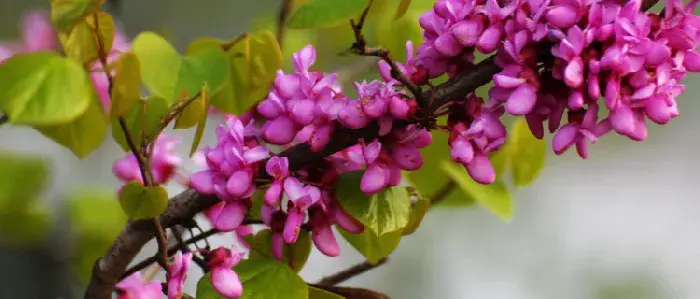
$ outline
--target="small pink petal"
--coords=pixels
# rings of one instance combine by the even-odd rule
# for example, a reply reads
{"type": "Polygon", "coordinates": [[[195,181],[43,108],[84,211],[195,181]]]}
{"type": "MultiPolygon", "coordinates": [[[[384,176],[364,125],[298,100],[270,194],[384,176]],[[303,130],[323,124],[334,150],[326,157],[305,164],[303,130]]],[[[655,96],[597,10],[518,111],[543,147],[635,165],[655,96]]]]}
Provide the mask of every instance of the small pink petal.
{"type": "Polygon", "coordinates": [[[241,196],[247,192],[252,183],[252,173],[248,170],[241,170],[234,172],[228,180],[226,186],[226,191],[231,195],[235,197],[241,196]]]}
{"type": "Polygon", "coordinates": [[[211,277],[212,285],[218,294],[228,299],[234,299],[238,298],[242,295],[243,291],[243,287],[241,283],[237,274],[231,269],[224,267],[217,267],[212,270],[212,275],[211,277]]]}
{"type": "Polygon", "coordinates": [[[366,194],[370,195],[375,193],[387,186],[389,178],[388,170],[384,167],[376,163],[374,163],[367,167],[361,180],[360,187],[362,191],[366,194]]]}
{"type": "Polygon", "coordinates": [[[496,178],[495,171],[487,156],[478,153],[470,163],[466,165],[466,168],[471,177],[477,182],[481,184],[490,184],[494,182],[496,178]]]}
{"type": "Polygon", "coordinates": [[[531,85],[527,84],[523,84],[514,91],[508,98],[506,105],[506,109],[510,114],[515,115],[524,115],[531,112],[535,104],[536,98],[535,89],[531,85]]]}

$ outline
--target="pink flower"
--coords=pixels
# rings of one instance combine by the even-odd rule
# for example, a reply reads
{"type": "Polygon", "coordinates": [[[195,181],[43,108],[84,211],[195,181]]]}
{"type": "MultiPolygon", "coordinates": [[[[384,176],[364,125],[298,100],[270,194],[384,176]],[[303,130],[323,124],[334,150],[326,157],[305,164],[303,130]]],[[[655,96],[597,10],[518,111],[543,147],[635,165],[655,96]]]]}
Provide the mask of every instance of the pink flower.
{"type": "Polygon", "coordinates": [[[186,280],[188,268],[193,256],[192,252],[188,252],[183,255],[181,251],[178,251],[173,258],[173,260],[169,268],[167,280],[168,282],[168,299],[181,299],[183,295],[182,294],[182,288],[185,280],[186,280]]]}
{"type": "Polygon", "coordinates": [[[228,299],[234,299],[239,297],[242,295],[243,289],[242,285],[237,274],[233,271],[233,267],[238,264],[242,257],[241,253],[232,251],[222,247],[219,247],[211,252],[208,258],[208,265],[211,270],[211,279],[212,285],[218,294],[228,299]]]}
{"type": "Polygon", "coordinates": [[[141,277],[141,273],[137,271],[116,284],[116,288],[118,293],[117,299],[160,299],[162,296],[162,288],[159,282],[149,282],[145,284],[141,277]]]}
{"type": "MultiPolygon", "coordinates": [[[[154,183],[159,185],[167,182],[171,179],[182,162],[180,157],[173,153],[174,148],[179,141],[178,137],[169,137],[163,132],[156,140],[153,146],[152,169],[155,181],[154,183]]],[[[129,153],[126,157],[115,162],[113,166],[113,172],[116,177],[125,182],[136,180],[143,183],[143,178],[137,160],[133,153],[129,153]]]]}

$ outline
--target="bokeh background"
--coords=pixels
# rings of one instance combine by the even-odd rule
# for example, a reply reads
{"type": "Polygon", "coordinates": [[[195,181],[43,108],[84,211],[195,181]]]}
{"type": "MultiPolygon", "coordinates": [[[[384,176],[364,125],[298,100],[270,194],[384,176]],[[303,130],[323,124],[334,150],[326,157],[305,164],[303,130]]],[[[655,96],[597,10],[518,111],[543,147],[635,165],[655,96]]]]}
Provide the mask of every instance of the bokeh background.
{"type": "MultiPolygon", "coordinates": [[[[698,160],[700,103],[695,99],[700,90],[700,78],[692,75],[686,80],[687,90],[679,100],[681,116],[665,127],[652,126],[647,140],[641,144],[610,134],[591,147],[590,159],[583,161],[571,151],[562,156],[548,154],[546,166],[534,185],[511,190],[517,204],[512,222],[506,223],[479,207],[454,207],[434,209],[426,218],[418,232],[403,240],[386,265],[349,281],[345,285],[375,289],[395,298],[502,299],[700,299],[700,216],[700,164],[698,160]]],[[[0,241],[0,298],[46,299],[61,298],[81,298],[82,287],[72,271],[67,223],[61,212],[61,201],[73,191],[87,186],[112,191],[120,185],[111,173],[111,164],[124,154],[113,141],[107,140],[99,150],[82,161],[31,129],[0,127],[0,150],[39,155],[49,159],[52,167],[49,187],[42,196],[56,211],[51,231],[46,240],[32,246],[19,246],[0,241]]],[[[231,38],[273,20],[279,6],[279,0],[198,0],[121,0],[116,15],[130,39],[145,29],[161,33],[182,51],[192,39],[204,36],[231,38]]],[[[327,258],[315,250],[301,275],[310,282],[364,259],[348,244],[342,244],[342,257],[327,258]]],[[[49,9],[46,0],[0,0],[0,40],[18,39],[18,23],[23,12],[35,8],[49,9]]],[[[322,70],[358,74],[347,65],[357,65],[358,58],[340,58],[335,54],[352,43],[349,27],[345,34],[334,34],[336,40],[319,39],[311,42],[332,50],[319,52],[322,70]]],[[[193,295],[201,271],[193,266],[185,290],[193,295]]],[[[178,151],[186,158],[193,131],[179,132],[183,139],[178,151]]],[[[304,45],[306,31],[289,32],[299,46],[304,45]]],[[[210,124],[202,144],[214,143],[213,128],[210,124]]],[[[213,244],[229,244],[234,239],[225,236],[214,239],[213,244]]],[[[139,258],[152,255],[156,248],[150,243],[139,258]]],[[[177,194],[183,187],[175,184],[168,187],[170,194],[177,194]]],[[[286,53],[294,51],[294,41],[287,44],[286,53]]],[[[194,163],[187,161],[184,169],[195,170],[194,163]]]]}

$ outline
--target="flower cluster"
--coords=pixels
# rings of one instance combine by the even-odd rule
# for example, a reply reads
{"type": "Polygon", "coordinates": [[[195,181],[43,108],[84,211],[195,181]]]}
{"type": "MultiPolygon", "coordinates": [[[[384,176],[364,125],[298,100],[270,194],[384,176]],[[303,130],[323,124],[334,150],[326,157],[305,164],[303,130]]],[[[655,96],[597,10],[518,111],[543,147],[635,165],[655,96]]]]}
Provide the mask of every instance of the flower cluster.
{"type": "MultiPolygon", "coordinates": [[[[51,24],[48,12],[41,10],[28,11],[22,18],[21,23],[21,30],[22,42],[10,42],[0,43],[0,63],[16,54],[29,52],[48,51],[58,51],[62,50],[61,46],[57,37],[57,33],[51,24]]],[[[109,110],[110,105],[109,84],[107,75],[103,72],[104,68],[99,61],[94,61],[91,65],[90,77],[105,111],[109,110]]],[[[130,47],[130,43],[123,33],[117,29],[114,33],[114,39],[112,43],[112,48],[107,57],[109,64],[117,59],[120,53],[128,51],[130,47]]]]}
{"type": "MultiPolygon", "coordinates": [[[[507,131],[500,118],[506,114],[524,116],[534,136],[543,139],[545,123],[553,136],[553,150],[559,155],[575,144],[580,157],[588,157],[587,145],[611,130],[638,141],[646,138],[646,118],[663,125],[678,115],[675,98],[685,90],[681,82],[687,71],[700,71],[700,55],[694,51],[700,20],[692,14],[696,1],[684,6],[679,0],[669,0],[662,15],[641,11],[641,0],[632,0],[620,5],[617,1],[550,0],[438,0],[433,8],[419,18],[425,41],[414,54],[413,43],[407,42],[407,62],[395,64],[415,85],[428,85],[429,79],[444,75],[452,76],[475,64],[476,52],[487,54],[496,52],[495,62],[502,70],[494,76],[488,101],[471,94],[446,106],[448,139],[452,160],[463,165],[476,183],[491,184],[497,177],[488,156],[505,144],[507,131]],[[599,111],[604,105],[610,115],[600,120],[599,111]]],[[[331,229],[335,225],[351,233],[361,233],[365,226],[343,209],[336,197],[334,186],[340,174],[353,171],[364,171],[359,188],[369,195],[400,184],[402,171],[418,170],[424,163],[420,150],[432,142],[431,128],[423,128],[414,117],[418,105],[402,88],[403,84],[391,76],[391,64],[380,60],[378,67],[383,81],[359,82],[355,84],[358,100],[344,95],[336,80],[337,75],[311,70],[316,58],[314,47],[308,46],[293,55],[294,73],[279,71],[266,99],[242,116],[225,115],[225,123],[216,128],[217,144],[198,153],[205,169],[189,177],[189,185],[201,194],[216,196],[221,201],[204,213],[214,227],[223,232],[233,232],[243,247],[249,247],[242,237],[253,233],[245,219],[259,212],[262,223],[271,233],[271,254],[281,261],[285,245],[296,243],[302,230],[310,232],[314,245],[326,256],[337,256],[341,251],[331,229]],[[356,144],[300,169],[275,150],[306,143],[312,151],[321,151],[328,145],[334,132],[342,128],[358,130],[376,122],[379,137],[372,140],[359,139],[356,144]],[[260,211],[252,211],[254,198],[260,201],[260,211]]],[[[206,254],[214,289],[224,298],[238,298],[242,293],[242,286],[233,268],[244,256],[236,250],[219,248],[206,254]]],[[[178,299],[192,255],[177,253],[168,275],[168,297],[178,299]]],[[[154,171],[159,183],[166,182],[179,162],[166,154],[173,147],[161,140],[154,151],[154,171]]],[[[115,165],[115,174],[124,180],[139,179],[135,158],[127,157],[115,165]]],[[[118,286],[124,295],[134,289],[151,287],[136,282],[139,277],[130,277],[118,286]]]]}
{"type": "MultiPolygon", "coordinates": [[[[646,118],[657,124],[665,124],[678,115],[675,98],[685,90],[681,81],[688,71],[695,72],[700,71],[700,55],[695,51],[700,21],[692,12],[697,2],[691,1],[687,6],[678,0],[668,1],[663,14],[647,13],[641,10],[642,0],[631,0],[622,4],[618,1],[540,0],[475,1],[439,0],[432,9],[419,17],[425,41],[419,48],[413,70],[425,68],[432,79],[443,74],[452,75],[473,64],[475,50],[485,55],[497,51],[496,62],[503,70],[493,78],[495,84],[489,91],[488,110],[495,111],[502,106],[510,115],[524,115],[532,132],[538,139],[544,136],[544,123],[548,122],[549,131],[554,133],[553,150],[559,155],[575,144],[580,157],[587,158],[587,142],[595,142],[600,136],[612,131],[638,141],[645,140],[647,133],[646,118]],[[598,111],[601,104],[610,111],[609,116],[599,120],[598,111]],[[566,112],[568,122],[562,126],[561,121],[566,112]]],[[[458,139],[452,143],[454,160],[464,163],[473,154],[463,148],[465,142],[458,139]]],[[[471,134],[472,128],[465,130],[465,124],[451,129],[471,134]]],[[[487,176],[481,177],[470,171],[477,181],[488,182],[487,176]]],[[[501,126],[492,122],[499,133],[501,126]]]]}

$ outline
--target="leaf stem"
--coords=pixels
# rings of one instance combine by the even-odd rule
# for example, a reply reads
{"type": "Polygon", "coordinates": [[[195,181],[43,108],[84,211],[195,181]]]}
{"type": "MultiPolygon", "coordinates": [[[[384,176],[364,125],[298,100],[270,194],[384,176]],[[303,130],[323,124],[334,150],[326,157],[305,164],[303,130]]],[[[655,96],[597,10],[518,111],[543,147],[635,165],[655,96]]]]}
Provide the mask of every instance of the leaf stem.
{"type": "Polygon", "coordinates": [[[456,186],[457,186],[455,181],[451,179],[449,179],[447,183],[444,184],[441,188],[437,190],[433,196],[430,199],[431,206],[440,202],[446,198],[453,190],[456,186]]]}
{"type": "Polygon", "coordinates": [[[382,258],[375,264],[373,264],[368,261],[363,262],[352,266],[344,270],[342,270],[332,275],[323,278],[315,285],[326,286],[333,286],[343,282],[358,275],[366,272],[371,270],[384,264],[388,261],[388,258],[382,258]]]}
{"type": "Polygon", "coordinates": [[[284,40],[286,29],[286,22],[291,12],[293,5],[293,0],[282,0],[281,6],[278,14],[277,27],[277,41],[281,48],[283,48],[284,40]]]}

